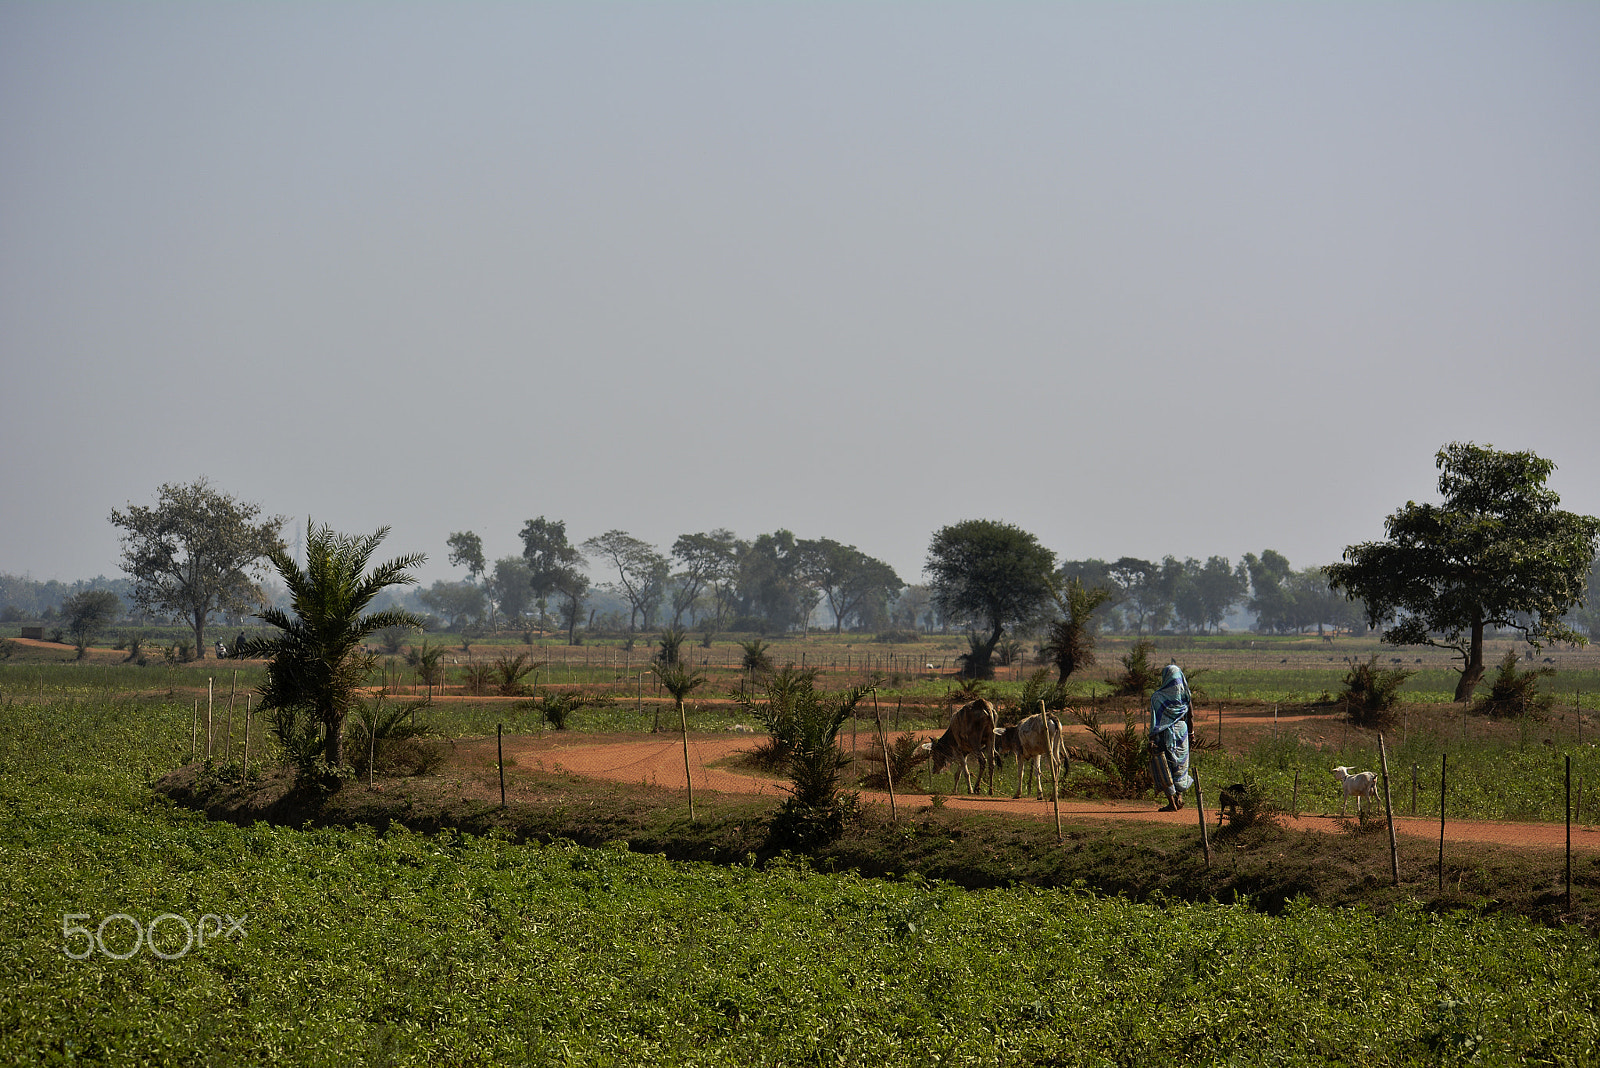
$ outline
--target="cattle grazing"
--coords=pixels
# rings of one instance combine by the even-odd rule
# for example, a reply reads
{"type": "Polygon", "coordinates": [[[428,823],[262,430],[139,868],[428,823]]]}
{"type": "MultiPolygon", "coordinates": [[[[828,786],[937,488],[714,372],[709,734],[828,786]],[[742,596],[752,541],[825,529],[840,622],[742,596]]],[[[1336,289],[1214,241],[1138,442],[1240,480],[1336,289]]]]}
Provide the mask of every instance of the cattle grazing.
{"type": "Polygon", "coordinates": [[[1236,783],[1219,791],[1219,827],[1225,816],[1230,819],[1238,819],[1241,814],[1241,808],[1247,796],[1247,786],[1242,783],[1236,783]]]}
{"type": "Polygon", "coordinates": [[[989,773],[989,793],[994,794],[993,764],[995,733],[998,717],[995,706],[980,697],[957,710],[945,732],[931,744],[931,771],[935,776],[947,765],[959,761],[962,770],[955,775],[957,784],[965,774],[968,793],[977,793],[982,791],[974,788],[968,761],[969,755],[980,753],[979,785],[981,789],[983,771],[987,766],[989,773]]]}
{"type": "Polygon", "coordinates": [[[996,748],[1001,760],[1007,754],[1015,755],[1018,767],[1018,780],[1014,798],[1019,798],[1026,787],[1027,761],[1031,760],[1036,799],[1043,799],[1041,771],[1041,758],[1049,756],[1057,784],[1070,770],[1061,732],[1061,724],[1055,716],[1047,713],[1030,715],[1017,724],[997,731],[996,748]]]}
{"type": "Polygon", "coordinates": [[[1333,779],[1342,786],[1341,809],[1341,816],[1346,814],[1348,799],[1352,796],[1356,796],[1358,807],[1358,815],[1364,813],[1363,798],[1370,798],[1376,803],[1377,773],[1370,771],[1353,774],[1347,766],[1339,766],[1332,769],[1333,779]]]}

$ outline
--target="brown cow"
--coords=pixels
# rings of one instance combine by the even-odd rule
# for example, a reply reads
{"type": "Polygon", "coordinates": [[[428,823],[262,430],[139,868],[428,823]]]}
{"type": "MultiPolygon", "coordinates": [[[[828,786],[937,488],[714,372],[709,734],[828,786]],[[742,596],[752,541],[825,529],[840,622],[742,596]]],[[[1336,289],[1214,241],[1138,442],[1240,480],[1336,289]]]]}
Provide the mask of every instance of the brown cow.
{"type": "Polygon", "coordinates": [[[1036,798],[1042,800],[1041,757],[1049,756],[1058,781],[1069,773],[1070,767],[1061,734],[1061,724],[1054,715],[1042,713],[1029,716],[1016,725],[1001,729],[997,734],[996,747],[1003,760],[1004,754],[1015,754],[1018,766],[1018,782],[1013,797],[1018,799],[1025,787],[1028,761],[1031,757],[1036,798]]]}
{"type": "Polygon", "coordinates": [[[965,773],[969,793],[980,793],[985,766],[989,771],[989,792],[992,797],[994,789],[993,777],[995,733],[998,717],[995,707],[985,699],[978,698],[957,710],[945,732],[931,746],[932,761],[931,770],[936,775],[948,764],[960,760],[961,772],[957,773],[956,784],[965,773]],[[980,753],[980,769],[978,789],[974,789],[970,770],[967,761],[972,753],[980,753]]]}

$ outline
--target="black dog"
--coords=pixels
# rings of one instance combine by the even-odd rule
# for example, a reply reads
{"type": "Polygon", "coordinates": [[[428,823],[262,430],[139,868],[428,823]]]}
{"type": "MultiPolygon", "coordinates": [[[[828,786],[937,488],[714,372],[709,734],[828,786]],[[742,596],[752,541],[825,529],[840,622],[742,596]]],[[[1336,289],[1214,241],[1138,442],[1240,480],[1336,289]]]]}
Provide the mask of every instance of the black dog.
{"type": "Polygon", "coordinates": [[[1231,819],[1237,819],[1241,814],[1241,808],[1248,795],[1247,787],[1242,783],[1236,783],[1219,791],[1219,827],[1225,815],[1231,819]]]}

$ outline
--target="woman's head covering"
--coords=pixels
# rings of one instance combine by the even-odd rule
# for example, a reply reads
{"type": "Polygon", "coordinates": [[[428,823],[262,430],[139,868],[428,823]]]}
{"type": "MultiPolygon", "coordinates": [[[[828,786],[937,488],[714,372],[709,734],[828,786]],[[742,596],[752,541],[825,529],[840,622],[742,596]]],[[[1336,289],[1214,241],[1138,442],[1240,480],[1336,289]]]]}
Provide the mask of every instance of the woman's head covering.
{"type": "Polygon", "coordinates": [[[1181,722],[1189,709],[1191,694],[1185,678],[1180,668],[1175,664],[1169,664],[1164,671],[1161,686],[1152,696],[1151,703],[1152,718],[1150,730],[1158,732],[1170,728],[1174,723],[1181,722]]]}
{"type": "Polygon", "coordinates": [[[1175,697],[1186,700],[1190,694],[1185,677],[1179,666],[1172,662],[1165,669],[1159,690],[1169,692],[1175,697]]]}

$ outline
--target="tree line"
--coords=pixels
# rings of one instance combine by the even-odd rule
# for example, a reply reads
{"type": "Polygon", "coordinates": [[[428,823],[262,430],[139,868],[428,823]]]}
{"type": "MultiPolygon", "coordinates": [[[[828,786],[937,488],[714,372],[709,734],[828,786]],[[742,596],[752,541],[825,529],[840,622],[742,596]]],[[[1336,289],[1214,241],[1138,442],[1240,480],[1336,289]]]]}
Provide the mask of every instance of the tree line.
{"type": "MultiPolygon", "coordinates": [[[[1461,659],[1464,694],[1481,678],[1483,637],[1493,629],[1511,629],[1534,643],[1583,640],[1578,628],[1593,630],[1599,519],[1565,512],[1545,483],[1555,464],[1533,454],[1454,442],[1438,452],[1440,505],[1409,503],[1386,520],[1387,539],[1347,547],[1339,564],[1296,569],[1276,550],[1246,555],[1236,564],[1224,557],[1061,561],[1032,534],[1000,521],[967,519],[933,533],[925,566],[927,585],[908,585],[884,562],[832,538],[803,539],[784,529],[746,540],[725,529],[680,535],[667,552],[618,529],[573,544],[561,519],[529,518],[520,532],[523,553],[487,563],[478,534],[463,530],[448,537],[449,562],[467,569],[466,581],[440,582],[420,594],[423,605],[456,623],[487,620],[521,628],[559,623],[571,642],[589,621],[583,614],[594,582],[628,609],[627,630],[691,625],[715,631],[771,632],[804,629],[824,602],[835,630],[962,629],[969,635],[968,669],[986,676],[1002,639],[1041,634],[1064,679],[1091,650],[1095,631],[1211,631],[1241,605],[1255,614],[1257,632],[1383,627],[1385,641],[1450,648],[1461,659]]],[[[237,501],[202,478],[191,485],[161,485],[156,506],[112,510],[111,522],[122,530],[123,568],[132,580],[131,602],[138,611],[185,620],[203,656],[205,624],[216,614],[261,611],[264,561],[283,555],[282,516],[263,516],[258,505],[237,501]]],[[[78,607],[97,620],[113,609],[112,597],[79,595],[78,607]]]]}

